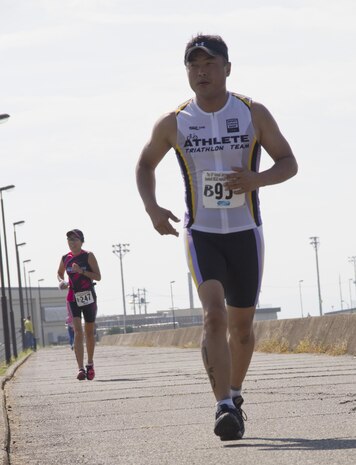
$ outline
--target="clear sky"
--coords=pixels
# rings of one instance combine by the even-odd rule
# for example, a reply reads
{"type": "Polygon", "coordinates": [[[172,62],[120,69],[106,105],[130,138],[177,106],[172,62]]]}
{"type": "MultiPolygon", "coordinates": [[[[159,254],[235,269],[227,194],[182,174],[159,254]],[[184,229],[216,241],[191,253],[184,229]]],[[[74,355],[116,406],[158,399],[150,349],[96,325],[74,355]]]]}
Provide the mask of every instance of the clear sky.
{"type": "MultiPolygon", "coordinates": [[[[82,229],[86,237],[85,248],[95,253],[104,277],[97,287],[100,315],[122,313],[122,301],[119,260],[112,252],[112,244],[130,243],[130,251],[123,259],[126,293],[146,288],[149,312],[171,307],[169,282],[173,280],[174,307],[189,307],[187,272],[182,237],[161,237],[153,229],[137,193],[134,171],[139,154],[157,118],[191,96],[183,63],[185,43],[198,32],[220,34],[228,44],[232,66],[227,88],[261,102],[272,112],[299,161],[299,175],[286,183],[261,189],[260,196],[266,248],[265,269],[260,305],[281,306],[280,318],[300,317],[301,313],[299,286],[300,280],[304,314],[319,315],[315,252],[309,241],[310,236],[320,237],[319,262],[323,308],[326,312],[355,303],[354,267],[347,257],[356,256],[355,176],[356,54],[356,3],[351,0],[250,0],[225,0],[219,8],[215,0],[205,2],[153,0],[0,0],[0,113],[10,113],[11,119],[0,127],[0,187],[13,183],[17,188],[3,194],[5,209],[12,284],[17,285],[12,222],[23,220],[27,223],[17,229],[18,242],[27,242],[21,249],[21,260],[32,259],[28,268],[37,270],[31,276],[32,284],[43,278],[42,286],[56,286],[56,273],[61,256],[67,251],[65,232],[73,228],[82,229]]],[[[174,152],[170,150],[157,171],[157,193],[160,204],[182,218],[184,213],[183,184],[174,152]]],[[[270,166],[270,157],[264,152],[262,168],[270,166]]],[[[195,306],[200,305],[195,292],[195,306]]]]}

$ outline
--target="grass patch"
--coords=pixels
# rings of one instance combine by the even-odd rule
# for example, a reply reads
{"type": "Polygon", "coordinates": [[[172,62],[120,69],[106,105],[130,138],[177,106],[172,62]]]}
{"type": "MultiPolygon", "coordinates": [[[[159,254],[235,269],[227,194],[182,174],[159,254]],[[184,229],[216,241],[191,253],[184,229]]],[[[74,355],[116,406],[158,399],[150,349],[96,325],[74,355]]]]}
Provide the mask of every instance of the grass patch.
{"type": "Polygon", "coordinates": [[[326,345],[318,341],[314,341],[309,338],[302,339],[294,349],[291,349],[288,342],[285,338],[277,339],[279,338],[274,338],[262,341],[257,345],[255,350],[257,351],[269,353],[301,353],[324,354],[335,356],[344,355],[347,353],[347,341],[339,341],[332,345],[326,345]]]}
{"type": "Polygon", "coordinates": [[[297,346],[294,351],[296,353],[320,353],[318,354],[326,353],[326,348],[322,343],[313,341],[309,338],[308,338],[301,340],[297,346]]]}
{"type": "Polygon", "coordinates": [[[345,355],[347,352],[348,347],[346,341],[341,341],[331,346],[333,347],[329,348],[327,353],[330,355],[338,356],[339,355],[345,355]]]}
{"type": "Polygon", "coordinates": [[[271,338],[273,339],[264,340],[260,342],[256,348],[257,352],[258,351],[269,353],[286,353],[290,352],[289,344],[287,340],[284,338],[279,339],[277,338],[271,338]]]}
{"type": "Polygon", "coordinates": [[[347,353],[347,341],[339,341],[332,345],[326,345],[321,343],[317,341],[313,341],[309,338],[300,341],[294,352],[299,353],[313,353],[333,355],[333,356],[344,355],[347,353]]]}
{"type": "Polygon", "coordinates": [[[0,367],[0,376],[6,375],[5,374],[8,369],[13,363],[17,362],[23,358],[29,353],[32,351],[29,348],[28,350],[20,352],[18,355],[17,359],[16,359],[13,357],[11,357],[10,364],[8,365],[6,365],[6,363],[1,364],[0,367]]]}
{"type": "Polygon", "coordinates": [[[196,343],[196,342],[191,341],[189,342],[184,344],[182,347],[188,349],[196,348],[200,348],[200,343],[196,343]]]}

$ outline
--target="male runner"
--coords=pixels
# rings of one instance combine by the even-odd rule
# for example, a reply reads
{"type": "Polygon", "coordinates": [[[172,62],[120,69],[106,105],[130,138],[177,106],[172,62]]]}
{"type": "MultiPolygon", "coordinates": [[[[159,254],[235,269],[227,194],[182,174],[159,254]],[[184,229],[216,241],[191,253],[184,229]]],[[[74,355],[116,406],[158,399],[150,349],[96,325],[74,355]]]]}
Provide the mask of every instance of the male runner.
{"type": "Polygon", "coordinates": [[[198,35],[187,44],[184,59],[189,83],[196,96],[181,105],[176,110],[161,117],[155,125],[150,139],[143,149],[136,168],[138,190],[155,229],[162,235],[170,234],[178,236],[178,232],[171,223],[180,221],[173,213],[158,204],[155,194],[155,169],[170,149],[174,148],[183,177],[186,191],[185,242],[188,265],[197,287],[203,310],[202,358],[217,402],[214,431],[222,440],[240,439],[244,433],[241,388],[250,363],[254,347],[253,320],[260,290],[263,264],[263,238],[258,193],[260,187],[283,182],[297,173],[297,163],[290,147],[268,110],[262,105],[244,96],[226,90],[226,80],[231,70],[227,46],[220,36],[198,35]],[[274,162],[271,168],[258,172],[262,146],[274,162]]]}

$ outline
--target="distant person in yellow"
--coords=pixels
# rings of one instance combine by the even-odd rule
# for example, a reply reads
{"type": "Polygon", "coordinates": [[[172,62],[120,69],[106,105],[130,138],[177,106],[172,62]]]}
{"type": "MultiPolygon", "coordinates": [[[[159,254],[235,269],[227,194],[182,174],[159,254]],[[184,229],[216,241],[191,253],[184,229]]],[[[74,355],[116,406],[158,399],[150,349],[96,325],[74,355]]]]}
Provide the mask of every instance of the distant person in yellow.
{"type": "Polygon", "coordinates": [[[25,336],[25,343],[26,349],[27,349],[31,348],[33,351],[34,347],[34,343],[33,326],[31,319],[31,318],[30,314],[24,322],[25,336]]]}

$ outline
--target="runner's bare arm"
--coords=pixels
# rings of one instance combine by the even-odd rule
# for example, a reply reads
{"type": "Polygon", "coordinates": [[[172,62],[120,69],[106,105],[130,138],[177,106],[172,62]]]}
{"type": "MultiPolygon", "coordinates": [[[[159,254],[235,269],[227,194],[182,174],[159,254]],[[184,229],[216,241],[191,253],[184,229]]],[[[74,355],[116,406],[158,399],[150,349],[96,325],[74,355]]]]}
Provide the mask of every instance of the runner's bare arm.
{"type": "Polygon", "coordinates": [[[58,269],[57,273],[57,277],[58,281],[63,281],[64,279],[65,268],[62,258],[61,260],[58,269]]]}
{"type": "Polygon", "coordinates": [[[254,102],[251,108],[253,122],[257,135],[258,140],[262,146],[274,161],[274,165],[269,169],[264,171],[259,174],[259,185],[263,186],[275,184],[283,182],[297,174],[298,166],[295,157],[289,144],[282,134],[276,122],[270,112],[261,104],[254,102]]]}
{"type": "Polygon", "coordinates": [[[143,148],[136,167],[136,178],[138,190],[147,212],[150,217],[154,227],[161,235],[173,235],[178,236],[178,233],[172,225],[169,220],[176,222],[180,221],[172,212],[159,206],[156,199],[156,186],[155,169],[169,150],[175,146],[176,136],[176,121],[174,113],[169,113],[161,118],[155,125],[150,139],[143,148]]]}
{"type": "Polygon", "coordinates": [[[270,185],[281,183],[294,176],[298,170],[298,165],[289,144],[282,134],[276,122],[271,114],[263,105],[253,102],[251,106],[252,119],[258,141],[274,161],[273,167],[258,173],[245,168],[231,167],[236,173],[227,175],[227,181],[224,188],[233,190],[237,193],[243,193],[252,191],[260,187],[270,185]]]}
{"type": "Polygon", "coordinates": [[[96,281],[100,281],[101,279],[101,275],[98,263],[97,262],[96,258],[92,252],[89,252],[88,258],[88,262],[90,266],[91,270],[92,271],[86,270],[82,273],[87,277],[91,279],[96,281]]]}

